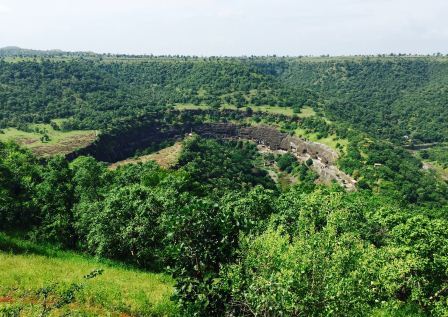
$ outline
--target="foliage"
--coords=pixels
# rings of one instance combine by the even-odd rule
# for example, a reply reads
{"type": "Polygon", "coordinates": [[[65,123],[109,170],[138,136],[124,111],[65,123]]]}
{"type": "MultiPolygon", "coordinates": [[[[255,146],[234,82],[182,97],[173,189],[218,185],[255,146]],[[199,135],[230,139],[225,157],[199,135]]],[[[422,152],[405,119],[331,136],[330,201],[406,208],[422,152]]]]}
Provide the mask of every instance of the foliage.
{"type": "Polygon", "coordinates": [[[323,60],[315,59],[302,60],[298,59],[290,61],[282,76],[287,86],[300,86],[319,93],[319,106],[330,119],[347,123],[360,130],[378,138],[387,139],[397,144],[431,142],[446,140],[447,130],[446,118],[447,114],[446,102],[447,98],[446,83],[448,67],[445,59],[423,57],[419,58],[395,57],[362,57],[341,59],[335,58],[323,60]]]}
{"type": "Polygon", "coordinates": [[[37,293],[44,288],[50,288],[47,304],[52,306],[63,299],[70,299],[71,303],[52,310],[50,316],[72,315],[79,316],[101,316],[126,314],[131,315],[158,316],[170,316],[176,313],[176,305],[170,298],[174,291],[174,281],[166,274],[158,274],[146,272],[125,266],[121,263],[96,258],[69,251],[63,251],[50,245],[33,243],[0,232],[0,296],[2,300],[0,304],[0,316],[39,316],[42,311],[42,299],[37,293]],[[83,286],[80,290],[74,293],[68,291],[73,290],[72,285],[83,286]],[[71,294],[75,296],[66,296],[71,294]]]}
{"type": "MultiPolygon", "coordinates": [[[[447,212],[448,186],[402,146],[446,141],[446,60],[426,58],[355,58],[345,59],[144,57],[132,59],[68,56],[64,59],[45,54],[37,59],[26,58],[14,64],[0,59],[0,127],[12,126],[45,136],[46,130],[34,131],[35,123],[45,123],[63,131],[74,129],[101,129],[101,144],[92,145],[94,158],[83,156],[82,149],[66,158],[55,157],[39,161],[29,152],[12,143],[0,143],[0,229],[17,231],[31,239],[122,262],[139,268],[170,272],[176,280],[176,300],[183,316],[311,316],[422,315],[445,316],[448,309],[447,212]],[[300,165],[292,154],[279,155],[276,160],[279,169],[299,178],[298,184],[282,191],[262,168],[256,146],[248,142],[205,139],[195,136],[185,140],[177,165],[168,171],[151,162],[125,165],[110,170],[101,160],[110,162],[136,154],[128,143],[145,137],[151,150],[161,146],[160,138],[168,142],[196,123],[229,121],[250,124],[272,124],[289,133],[299,131],[316,134],[316,138],[344,138],[346,144],[338,146],[340,168],[357,179],[357,192],[348,193],[338,186],[324,187],[313,184],[316,176],[310,169],[313,159],[300,165]],[[173,110],[175,104],[192,104],[196,109],[188,111],[173,110]],[[305,106],[313,106],[314,112],[300,116],[305,106]]],[[[44,268],[36,264],[42,272],[58,264],[71,271],[54,252],[34,247],[29,250],[0,238],[3,259],[31,260],[39,250],[56,261],[44,268]],[[18,255],[30,251],[34,255],[18,255]]],[[[102,298],[96,291],[94,299],[120,312],[134,314],[157,314],[157,309],[130,308],[106,291],[102,298]]],[[[64,283],[64,290],[44,289],[40,294],[67,297],[68,302],[82,300],[84,291],[64,283]]],[[[443,144],[419,153],[423,159],[445,163],[443,144]]],[[[130,290],[127,283],[140,283],[137,278],[124,273],[123,295],[130,290]]],[[[19,308],[12,305],[9,312],[16,313],[19,308]]],[[[42,282],[34,276],[33,283],[42,282]]]]}
{"type": "Polygon", "coordinates": [[[256,168],[253,162],[257,155],[256,145],[246,142],[222,142],[214,140],[203,140],[199,138],[191,138],[184,142],[184,147],[179,159],[178,164],[192,176],[193,184],[210,184],[210,189],[216,189],[223,190],[224,188],[235,189],[261,184],[266,188],[275,188],[266,171],[256,168]]]}
{"type": "Polygon", "coordinates": [[[429,161],[436,162],[441,165],[443,169],[448,169],[448,147],[444,146],[439,146],[435,147],[430,147],[432,148],[422,150],[419,154],[420,158],[424,159],[429,161]]]}
{"type": "Polygon", "coordinates": [[[242,240],[239,260],[221,270],[219,285],[214,292],[226,294],[229,298],[225,309],[227,314],[250,316],[256,315],[275,316],[321,315],[350,316],[368,316],[376,306],[379,310],[383,306],[394,307],[394,311],[400,310],[404,303],[412,304],[436,316],[443,316],[446,304],[445,293],[446,266],[445,251],[446,239],[443,233],[438,231],[446,220],[431,220],[423,215],[415,216],[404,210],[398,210],[384,201],[369,201],[365,195],[319,190],[308,196],[294,190],[279,198],[278,210],[269,229],[260,235],[248,236],[242,240]],[[374,208],[379,203],[381,207],[377,213],[374,208]],[[426,229],[433,225],[434,231],[426,229]],[[423,241],[432,241],[429,245],[423,241]]]}
{"type": "Polygon", "coordinates": [[[276,159],[276,161],[277,165],[281,171],[287,171],[285,172],[291,173],[294,168],[298,165],[297,160],[294,156],[294,155],[290,153],[285,153],[287,154],[279,155],[276,159]]]}
{"type": "Polygon", "coordinates": [[[345,156],[338,162],[342,169],[358,178],[358,186],[362,188],[370,188],[384,195],[394,197],[405,204],[409,203],[430,204],[437,206],[445,203],[448,196],[448,189],[447,184],[437,178],[433,172],[423,170],[421,162],[405,150],[386,142],[374,141],[362,138],[356,138],[351,143],[345,156]]]}

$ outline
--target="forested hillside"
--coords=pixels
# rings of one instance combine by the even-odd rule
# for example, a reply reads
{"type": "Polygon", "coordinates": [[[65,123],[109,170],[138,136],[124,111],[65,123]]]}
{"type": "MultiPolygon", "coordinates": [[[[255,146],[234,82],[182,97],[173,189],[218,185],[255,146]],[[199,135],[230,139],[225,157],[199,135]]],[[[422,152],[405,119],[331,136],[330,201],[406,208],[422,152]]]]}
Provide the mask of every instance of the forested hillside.
{"type": "Polygon", "coordinates": [[[2,106],[0,117],[0,126],[21,126],[31,122],[45,122],[57,118],[72,118],[65,124],[67,128],[102,129],[118,118],[140,114],[146,111],[168,107],[178,103],[218,107],[228,104],[239,107],[265,105],[291,107],[297,111],[304,105],[312,106],[322,111],[332,120],[345,123],[369,134],[401,144],[443,142],[448,134],[447,119],[447,96],[448,60],[443,57],[376,57],[354,58],[202,58],[180,57],[138,57],[132,58],[88,55],[77,58],[73,57],[24,58],[16,60],[0,61],[0,102],[2,106]]]}
{"type": "MultiPolygon", "coordinates": [[[[0,212],[1,230],[22,232],[29,239],[120,261],[144,270],[162,270],[175,276],[177,293],[174,299],[183,315],[214,316],[230,315],[249,316],[260,314],[280,316],[313,315],[386,315],[443,316],[446,311],[447,245],[447,207],[441,203],[431,207],[398,204],[393,197],[386,194],[374,195],[368,189],[349,194],[336,185],[331,188],[314,185],[313,178],[303,178],[301,183],[286,190],[280,190],[256,165],[259,155],[252,144],[241,142],[222,142],[194,137],[185,142],[177,168],[165,171],[154,163],[123,165],[113,171],[91,157],[80,157],[69,163],[63,157],[56,157],[41,165],[30,153],[11,144],[1,145],[0,170],[1,199],[0,212]]],[[[9,296],[15,305],[0,306],[4,312],[27,311],[27,304],[20,306],[21,299],[14,297],[23,292],[22,284],[13,284],[0,288],[0,296],[9,296]]],[[[86,295],[76,289],[68,302],[80,309],[86,295]]],[[[113,310],[138,314],[152,309],[134,306],[134,311],[126,306],[114,306],[113,310]]],[[[53,288],[48,290],[50,298],[64,298],[64,289],[53,288]]],[[[0,244],[0,255],[10,251],[8,261],[19,249],[0,244]]],[[[40,296],[39,285],[30,285],[26,296],[40,296]]]]}
{"type": "Polygon", "coordinates": [[[378,137],[390,140],[396,143],[421,143],[446,141],[448,129],[448,98],[447,84],[448,78],[448,63],[446,59],[432,58],[388,57],[384,58],[330,59],[319,61],[293,62],[285,75],[287,83],[292,86],[302,85],[319,93],[321,109],[332,119],[345,122],[359,129],[378,137]]]}
{"type": "Polygon", "coordinates": [[[12,316],[76,314],[88,316],[448,316],[448,184],[446,179],[448,120],[448,59],[441,57],[278,58],[274,57],[217,58],[46,54],[19,51],[0,59],[0,134],[0,209],[0,260],[0,278],[0,314],[12,316]],[[331,170],[347,176],[353,186],[349,192],[340,181],[319,182],[315,164],[320,164],[323,175],[331,170]],[[300,150],[301,162],[291,149],[292,138],[317,145],[313,154],[309,147],[300,150]],[[147,158],[168,154],[171,144],[177,145],[169,163],[162,167],[147,158]],[[233,133],[236,129],[257,130],[261,138],[247,137],[233,133]],[[65,147],[72,136],[88,141],[65,147]],[[44,146],[53,148],[44,156],[34,149],[44,146]],[[269,141],[288,144],[273,151],[269,141]],[[71,272],[65,279],[60,268],[71,272]],[[219,133],[205,129],[214,125],[219,133]],[[322,150],[332,154],[329,161],[322,150]],[[59,268],[51,274],[51,265],[59,268]]]}
{"type": "Polygon", "coordinates": [[[242,106],[250,102],[256,105],[267,105],[271,104],[289,106],[296,104],[294,95],[289,91],[284,93],[271,75],[262,72],[256,65],[248,60],[214,59],[153,58],[127,61],[116,60],[106,61],[82,59],[61,60],[57,59],[32,60],[14,63],[0,61],[0,80],[1,84],[0,101],[4,108],[1,114],[1,126],[17,126],[32,122],[47,122],[51,119],[74,117],[66,125],[79,128],[104,128],[112,121],[128,116],[132,116],[179,103],[207,104],[219,107],[223,102],[242,106]]]}

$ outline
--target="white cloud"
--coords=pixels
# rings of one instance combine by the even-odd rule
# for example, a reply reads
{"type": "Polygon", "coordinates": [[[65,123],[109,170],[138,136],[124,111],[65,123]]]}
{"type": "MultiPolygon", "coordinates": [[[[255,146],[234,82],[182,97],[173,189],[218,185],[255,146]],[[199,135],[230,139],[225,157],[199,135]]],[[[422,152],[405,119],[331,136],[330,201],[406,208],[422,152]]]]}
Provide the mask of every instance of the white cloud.
{"type": "Polygon", "coordinates": [[[5,5],[0,3],[0,14],[4,14],[9,13],[11,12],[11,8],[5,5]]]}
{"type": "Polygon", "coordinates": [[[101,52],[218,55],[287,54],[291,55],[314,54],[349,54],[391,52],[417,52],[428,53],[440,51],[448,54],[448,25],[444,16],[448,9],[448,1],[443,0],[221,0],[40,0],[0,0],[0,46],[15,45],[33,48],[58,48],[70,50],[91,50],[101,52]]]}

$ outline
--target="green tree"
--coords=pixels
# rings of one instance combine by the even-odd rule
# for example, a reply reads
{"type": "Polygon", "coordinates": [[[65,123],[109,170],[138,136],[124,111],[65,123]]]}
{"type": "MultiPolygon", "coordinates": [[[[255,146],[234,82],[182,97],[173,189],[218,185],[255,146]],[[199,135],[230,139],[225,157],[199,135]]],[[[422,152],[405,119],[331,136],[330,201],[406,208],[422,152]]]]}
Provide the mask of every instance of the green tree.
{"type": "Polygon", "coordinates": [[[68,166],[68,162],[60,155],[49,160],[42,172],[42,181],[36,187],[35,199],[36,203],[40,208],[40,219],[41,223],[37,233],[39,239],[48,240],[68,246],[74,246],[76,242],[76,238],[73,226],[73,218],[72,209],[74,201],[74,194],[72,182],[72,173],[68,166]]]}

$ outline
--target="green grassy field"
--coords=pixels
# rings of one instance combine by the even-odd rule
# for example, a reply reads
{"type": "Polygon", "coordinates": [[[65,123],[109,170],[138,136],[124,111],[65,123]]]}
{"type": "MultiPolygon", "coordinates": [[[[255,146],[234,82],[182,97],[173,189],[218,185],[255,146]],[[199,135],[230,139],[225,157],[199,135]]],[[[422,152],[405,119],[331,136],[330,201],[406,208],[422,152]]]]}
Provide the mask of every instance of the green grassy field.
{"type": "Polygon", "coordinates": [[[300,113],[296,114],[301,118],[304,118],[311,117],[315,115],[316,115],[316,113],[312,107],[306,106],[301,109],[300,113]]]}
{"type": "Polygon", "coordinates": [[[180,110],[188,110],[205,109],[210,109],[210,107],[206,105],[196,105],[188,103],[186,104],[176,104],[175,109],[180,110]]]}
{"type": "Polygon", "coordinates": [[[145,163],[149,161],[155,161],[159,165],[164,168],[171,168],[177,163],[182,150],[182,142],[176,142],[175,144],[166,148],[160,150],[154,153],[133,158],[129,158],[109,165],[109,169],[115,169],[126,164],[130,164],[145,163]]]}
{"type": "Polygon", "coordinates": [[[328,135],[330,136],[324,138],[320,138],[318,137],[318,133],[309,133],[305,131],[307,130],[300,128],[299,128],[295,130],[295,135],[302,138],[305,138],[313,142],[316,142],[324,144],[337,151],[340,151],[337,147],[338,142],[344,151],[345,151],[348,145],[348,140],[339,138],[338,139],[336,135],[328,135]]]}
{"type": "Polygon", "coordinates": [[[71,252],[65,252],[45,246],[41,246],[0,233],[0,314],[10,314],[21,309],[21,316],[39,316],[43,308],[43,297],[37,293],[43,288],[52,289],[48,302],[50,306],[57,301],[60,295],[74,283],[82,286],[72,302],[60,308],[52,310],[50,316],[61,316],[68,312],[77,316],[170,316],[176,313],[175,304],[169,299],[173,293],[174,281],[167,275],[138,271],[110,261],[100,261],[92,257],[84,256],[71,252]],[[104,270],[102,274],[88,281],[83,277],[96,269],[104,270]]]}
{"type": "MultiPolygon", "coordinates": [[[[290,116],[294,115],[293,109],[288,107],[271,106],[265,105],[267,106],[255,106],[251,107],[254,112],[263,112],[275,114],[280,114],[290,116]]],[[[210,109],[210,107],[206,105],[182,104],[176,104],[175,108],[178,110],[187,110],[206,109],[210,109]]],[[[310,107],[307,106],[302,108],[300,113],[296,114],[297,116],[302,118],[314,116],[316,114],[314,110],[310,107]]],[[[230,104],[225,104],[220,107],[220,109],[228,109],[235,110],[246,111],[247,107],[236,108],[238,107],[230,104]]]]}
{"type": "Polygon", "coordinates": [[[13,141],[32,150],[37,156],[49,156],[57,154],[67,154],[78,148],[84,147],[92,142],[96,139],[97,132],[93,130],[85,130],[63,131],[54,130],[49,124],[34,124],[29,126],[33,132],[27,132],[12,128],[2,129],[0,133],[0,142],[13,141]],[[45,131],[49,138],[49,140],[42,141],[41,139],[44,135],[43,131],[45,131]],[[39,129],[41,133],[34,131],[34,129],[39,129]]]}
{"type": "MultiPolygon", "coordinates": [[[[265,105],[267,106],[253,106],[251,107],[254,112],[263,112],[275,114],[279,114],[291,116],[294,114],[292,108],[283,107],[275,106],[271,106],[265,105]]],[[[243,107],[239,108],[233,105],[227,104],[221,107],[221,109],[230,109],[235,110],[246,111],[247,107],[243,107]]]]}

